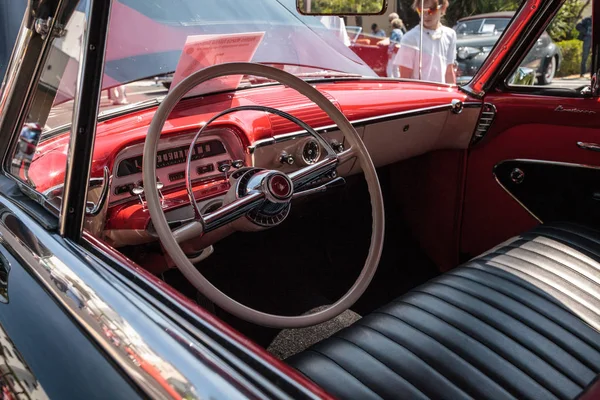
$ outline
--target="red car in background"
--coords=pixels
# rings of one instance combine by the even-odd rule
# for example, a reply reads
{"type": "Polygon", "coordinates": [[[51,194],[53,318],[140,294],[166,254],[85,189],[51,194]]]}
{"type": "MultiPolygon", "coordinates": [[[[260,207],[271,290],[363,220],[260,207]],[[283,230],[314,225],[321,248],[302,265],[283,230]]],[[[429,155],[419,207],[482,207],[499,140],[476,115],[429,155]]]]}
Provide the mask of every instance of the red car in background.
{"type": "MultiPolygon", "coordinates": [[[[380,77],[387,77],[388,50],[390,42],[389,38],[385,38],[368,34],[362,33],[362,28],[355,26],[348,26],[347,30],[351,40],[350,49],[356,54],[380,77]]],[[[397,54],[399,42],[395,47],[394,54],[397,54]]]]}

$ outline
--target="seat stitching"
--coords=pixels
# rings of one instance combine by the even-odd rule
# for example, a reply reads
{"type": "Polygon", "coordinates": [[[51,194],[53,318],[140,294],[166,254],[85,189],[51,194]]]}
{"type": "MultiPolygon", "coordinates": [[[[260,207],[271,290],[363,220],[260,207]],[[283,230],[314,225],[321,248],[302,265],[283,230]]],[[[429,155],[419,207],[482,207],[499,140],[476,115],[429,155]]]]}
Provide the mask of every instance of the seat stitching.
{"type": "MultiPolygon", "coordinates": [[[[359,319],[355,324],[373,331],[381,336],[386,338],[415,356],[419,360],[433,371],[440,377],[444,380],[446,380],[450,386],[454,386],[458,391],[463,393],[467,397],[472,397],[465,392],[453,382],[445,375],[431,365],[413,351],[402,344],[399,343],[395,340],[384,333],[370,326],[363,324],[359,319]]],[[[347,339],[336,336],[336,338],[340,338],[345,340],[351,342],[347,339]]],[[[362,349],[366,352],[372,356],[375,357],[369,353],[366,349],[362,349]]],[[[353,343],[356,346],[360,348],[357,344],[353,343]]]]}
{"type": "Polygon", "coordinates": [[[550,390],[545,387],[543,383],[529,373],[522,369],[520,366],[509,360],[503,355],[496,350],[492,348],[487,344],[483,342],[469,333],[465,331],[451,322],[446,320],[430,311],[419,306],[408,302],[402,299],[396,299],[391,303],[401,303],[420,310],[443,322],[444,323],[449,325],[461,333],[477,342],[482,346],[488,349],[495,354],[500,358],[504,360],[509,364],[513,365],[514,367],[539,385],[542,389],[547,391],[551,394],[550,390]]]}
{"type": "MultiPolygon", "coordinates": [[[[553,366],[545,360],[530,349],[518,342],[495,327],[487,323],[480,318],[463,309],[456,305],[449,302],[445,299],[443,299],[433,294],[426,292],[419,291],[417,292],[437,299],[469,315],[480,322],[484,325],[487,326],[514,343],[521,347],[535,357],[546,364],[548,368],[555,371],[559,374],[564,376],[567,380],[573,383],[577,387],[581,388],[582,386],[572,380],[561,371],[558,370],[553,366]]],[[[559,395],[555,393],[556,396],[560,396],[559,395]]]]}
{"type": "MultiPolygon", "coordinates": [[[[545,255],[523,247],[514,247],[512,248],[517,249],[534,254],[551,261],[563,266],[567,269],[571,271],[585,280],[589,281],[593,286],[600,288],[598,283],[594,280],[577,270],[555,259],[548,257],[545,255]]],[[[534,263],[530,261],[514,255],[513,254],[503,253],[505,255],[513,257],[535,265],[534,263]]],[[[561,277],[558,274],[545,267],[538,265],[538,267],[555,275],[561,277]]],[[[589,292],[588,290],[583,290],[593,296],[594,298],[594,294],[589,292]]],[[[570,283],[566,278],[560,278],[570,283]]],[[[593,271],[596,269],[592,267],[593,271]]],[[[563,252],[563,254],[569,254],[563,252]]],[[[583,262],[588,265],[590,264],[583,262]]],[[[539,243],[538,241],[534,243],[539,243]]],[[[582,262],[582,260],[578,260],[582,262]]]]}
{"type": "MultiPolygon", "coordinates": [[[[600,313],[592,309],[585,303],[575,298],[569,293],[566,292],[560,288],[558,288],[550,283],[544,281],[522,270],[515,268],[512,266],[497,260],[488,260],[490,261],[504,266],[514,271],[516,271],[528,276],[532,279],[539,282],[551,287],[559,292],[576,303],[592,312],[600,317],[600,313]]],[[[518,260],[523,261],[529,263],[525,260],[518,260]]],[[[519,258],[513,257],[517,259],[519,258]]]]}
{"type": "MultiPolygon", "coordinates": [[[[510,291],[505,292],[501,290],[466,276],[460,275],[451,270],[446,275],[467,280],[485,287],[507,297],[538,314],[553,323],[559,326],[568,333],[572,335],[594,350],[600,353],[600,349],[596,348],[594,342],[589,342],[587,338],[578,336],[578,331],[575,329],[571,330],[572,326],[562,323],[563,321],[558,318],[554,319],[554,315],[550,313],[542,312],[517,298],[512,296],[510,291]]],[[[566,310],[564,310],[560,307],[557,307],[575,318],[578,318],[566,310]]],[[[482,270],[477,270],[488,274],[503,279],[495,275],[482,270]]],[[[552,306],[556,306],[554,303],[549,302],[552,306]]],[[[540,296],[541,299],[547,300],[540,296]]],[[[586,324],[581,320],[582,324],[586,324]]],[[[513,282],[506,280],[511,283],[513,282]]]]}
{"type": "MultiPolygon", "coordinates": [[[[573,359],[581,364],[593,374],[594,374],[594,368],[591,368],[574,355],[568,350],[559,345],[553,340],[542,332],[540,332],[532,326],[511,315],[499,308],[478,297],[463,290],[438,281],[439,282],[432,282],[432,286],[436,284],[441,286],[445,286],[462,293],[467,296],[478,300],[509,318],[516,321],[532,331],[535,332],[562,351],[572,357],[573,359]]],[[[554,366],[557,370],[562,369],[562,365],[556,365],[556,361],[550,361],[546,359],[546,355],[538,353],[538,351],[530,348],[524,343],[511,335],[510,337],[518,343],[532,352],[536,354],[547,363],[554,366]]],[[[502,329],[504,325],[498,322],[492,320],[493,324],[489,322],[484,321],[489,325],[494,327],[501,332],[502,332],[508,336],[510,332],[506,332],[502,329]],[[496,325],[500,326],[496,328],[496,325]]],[[[451,301],[445,300],[449,303],[463,309],[463,308],[451,301]]],[[[573,379],[566,374],[563,369],[562,374],[573,380],[573,379]]]]}
{"type": "Polygon", "coordinates": [[[378,397],[382,399],[384,399],[378,394],[380,393],[375,392],[370,386],[366,384],[361,380],[349,371],[343,366],[338,362],[326,354],[314,348],[311,348],[306,351],[308,351],[313,352],[331,361],[348,374],[378,397]]]}
{"type": "MultiPolygon", "coordinates": [[[[407,379],[407,377],[401,375],[392,368],[387,364],[365,349],[352,341],[341,336],[334,336],[330,338],[340,340],[346,342],[355,347],[379,363],[398,377],[404,381],[426,397],[430,397],[421,389],[407,379]]],[[[426,362],[418,357],[418,356],[408,349],[404,348],[409,352],[415,356],[418,359],[422,361],[429,366],[426,362]]],[[[405,347],[400,345],[396,342],[392,340],[395,344],[397,344],[401,347],[405,347]]]]}
{"type": "MultiPolygon", "coordinates": [[[[434,337],[430,334],[424,331],[413,324],[397,316],[380,310],[376,310],[369,315],[378,314],[387,316],[398,320],[410,326],[414,329],[420,332],[424,335],[430,338],[439,344],[453,354],[458,358],[464,361],[465,363],[470,365],[476,370],[488,379],[502,390],[508,391],[508,393],[518,399],[518,394],[508,390],[505,386],[504,387],[505,383],[501,383],[497,381],[486,373],[479,367],[475,365],[470,361],[463,356],[457,353],[455,349],[449,347],[447,344],[442,342],[443,339],[438,339],[434,337]]],[[[478,364],[482,364],[479,361],[478,364]]],[[[508,360],[507,363],[512,364],[508,362],[508,360]]]]}

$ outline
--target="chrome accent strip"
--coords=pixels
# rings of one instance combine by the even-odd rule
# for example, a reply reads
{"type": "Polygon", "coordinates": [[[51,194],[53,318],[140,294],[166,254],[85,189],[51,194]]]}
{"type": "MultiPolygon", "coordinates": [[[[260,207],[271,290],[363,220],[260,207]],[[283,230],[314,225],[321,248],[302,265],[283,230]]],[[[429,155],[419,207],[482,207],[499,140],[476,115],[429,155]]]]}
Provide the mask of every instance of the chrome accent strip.
{"type": "Polygon", "coordinates": [[[494,178],[501,188],[511,197],[525,210],[535,219],[540,223],[544,222],[540,219],[530,210],[516,197],[501,183],[496,174],[495,172],[494,174],[494,178]]]}
{"type": "Polygon", "coordinates": [[[580,141],[576,143],[578,147],[585,150],[589,150],[597,152],[600,152],[600,145],[595,143],[582,142],[580,141]]]}
{"type": "MultiPolygon", "coordinates": [[[[360,119],[349,122],[356,127],[376,122],[382,122],[389,120],[412,117],[432,113],[446,111],[452,109],[452,104],[435,106],[387,114],[379,116],[360,119]]],[[[306,131],[302,130],[274,136],[270,138],[259,140],[252,145],[248,147],[251,153],[257,148],[294,139],[308,135],[306,131]]],[[[312,129],[320,134],[327,133],[328,130],[334,129],[338,129],[337,126],[333,124],[312,129]]],[[[465,108],[477,108],[482,106],[482,103],[476,102],[465,102],[463,104],[465,108]]]]}

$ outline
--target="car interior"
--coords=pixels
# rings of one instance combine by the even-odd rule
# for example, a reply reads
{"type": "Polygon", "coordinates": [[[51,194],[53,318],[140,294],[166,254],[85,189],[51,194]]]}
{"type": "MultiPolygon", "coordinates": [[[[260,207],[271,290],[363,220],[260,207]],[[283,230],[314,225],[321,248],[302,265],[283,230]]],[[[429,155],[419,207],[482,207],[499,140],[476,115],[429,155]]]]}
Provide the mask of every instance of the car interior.
{"type": "MultiPolygon", "coordinates": [[[[127,258],[132,268],[141,267],[222,320],[332,394],[341,398],[393,398],[404,392],[406,398],[576,398],[597,379],[600,372],[600,232],[593,227],[598,194],[577,190],[597,177],[594,154],[577,148],[568,134],[575,132],[582,142],[592,142],[597,131],[586,115],[565,127],[554,124],[559,113],[527,94],[492,93],[483,100],[453,85],[375,78],[332,77],[322,73],[311,80],[278,64],[235,61],[199,69],[171,85],[159,100],[116,108],[99,115],[84,226],[85,234],[127,258]],[[242,76],[240,89],[187,95],[201,84],[230,75],[242,76]],[[569,184],[556,191],[556,176],[569,184]]],[[[66,105],[55,99],[68,91],[49,72],[41,79],[27,124],[22,130],[11,164],[11,175],[44,196],[44,204],[58,208],[63,195],[64,167],[70,141],[69,125],[50,125],[49,110],[66,105]]],[[[139,18],[148,26],[147,35],[161,36],[161,45],[189,34],[160,24],[138,2],[114,1],[112,24],[139,18]]],[[[105,75],[116,77],[124,67],[123,55],[109,52],[113,37],[109,36],[105,75]]],[[[577,99],[565,100],[563,110],[578,107],[577,99]]]]}

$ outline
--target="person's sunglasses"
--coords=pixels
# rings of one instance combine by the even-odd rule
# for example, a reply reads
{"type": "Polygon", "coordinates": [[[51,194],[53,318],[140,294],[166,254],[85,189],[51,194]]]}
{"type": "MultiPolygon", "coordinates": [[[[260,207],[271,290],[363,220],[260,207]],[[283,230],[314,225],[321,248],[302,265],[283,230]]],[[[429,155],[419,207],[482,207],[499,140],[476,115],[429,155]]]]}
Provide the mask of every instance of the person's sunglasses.
{"type": "MultiPolygon", "coordinates": [[[[428,15],[432,15],[442,8],[442,7],[441,3],[440,5],[435,5],[425,9],[425,11],[428,15]]],[[[423,14],[423,9],[419,7],[416,10],[420,16],[421,15],[423,14]]]]}

